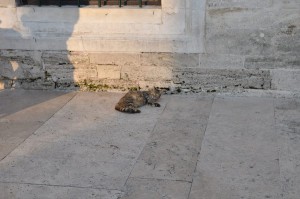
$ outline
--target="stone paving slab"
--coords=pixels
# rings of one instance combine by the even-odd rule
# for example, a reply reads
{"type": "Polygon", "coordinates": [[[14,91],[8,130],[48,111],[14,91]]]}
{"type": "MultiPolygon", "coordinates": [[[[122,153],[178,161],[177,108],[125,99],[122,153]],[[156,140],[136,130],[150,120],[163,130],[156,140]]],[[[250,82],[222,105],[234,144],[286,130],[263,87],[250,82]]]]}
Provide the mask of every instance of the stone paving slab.
{"type": "Polygon", "coordinates": [[[190,184],[189,182],[177,181],[161,180],[155,179],[145,179],[133,178],[129,178],[128,182],[126,184],[126,188],[125,195],[120,199],[134,199],[132,198],[141,199],[168,199],[166,198],[175,199],[183,199],[188,197],[189,192],[190,188],[190,184]]]}
{"type": "Polygon", "coordinates": [[[4,158],[8,154],[28,137],[32,134],[40,127],[50,118],[76,94],[74,93],[59,92],[47,91],[35,91],[13,90],[5,90],[0,93],[0,149],[1,147],[0,156],[0,160],[4,158]]]}
{"type": "Polygon", "coordinates": [[[253,199],[272,198],[280,198],[280,184],[279,173],[277,135],[274,128],[274,115],[273,98],[225,97],[223,98],[215,98],[198,162],[193,182],[190,199],[206,198],[213,199],[232,199],[249,198],[253,199]]]}
{"type": "Polygon", "coordinates": [[[133,163],[127,162],[119,163],[103,162],[100,157],[96,158],[84,158],[81,156],[70,155],[70,158],[57,158],[49,157],[47,158],[31,156],[9,156],[0,162],[0,182],[6,182],[23,183],[62,186],[74,186],[91,188],[110,189],[122,189],[129,175],[133,163]]]}
{"type": "Polygon", "coordinates": [[[189,181],[190,183],[196,165],[197,159],[205,129],[208,119],[213,98],[172,97],[166,108],[155,127],[154,131],[138,160],[132,172],[131,177],[178,180],[189,181]]]}
{"type": "Polygon", "coordinates": [[[56,111],[60,109],[65,103],[71,99],[75,94],[74,92],[54,91],[25,90],[3,90],[0,94],[0,101],[1,99],[0,107],[0,116],[1,118],[9,116],[13,114],[18,113],[18,115],[13,115],[13,117],[10,117],[10,120],[16,120],[27,121],[32,120],[36,121],[38,117],[40,121],[45,121],[49,119],[49,115],[53,115],[55,112],[51,111],[51,109],[56,107],[56,111]],[[28,117],[22,117],[26,115],[28,117]]]}
{"type": "Polygon", "coordinates": [[[298,199],[300,196],[300,191],[299,187],[300,183],[300,124],[300,99],[275,99],[275,108],[276,130],[279,135],[279,156],[280,174],[282,193],[283,198],[294,199],[298,199]]]}
{"type": "Polygon", "coordinates": [[[55,186],[37,185],[27,184],[5,183],[0,183],[0,198],[7,199],[77,199],[75,198],[82,199],[118,199],[124,194],[120,191],[116,190],[92,189],[90,188],[70,187],[55,186]]]}

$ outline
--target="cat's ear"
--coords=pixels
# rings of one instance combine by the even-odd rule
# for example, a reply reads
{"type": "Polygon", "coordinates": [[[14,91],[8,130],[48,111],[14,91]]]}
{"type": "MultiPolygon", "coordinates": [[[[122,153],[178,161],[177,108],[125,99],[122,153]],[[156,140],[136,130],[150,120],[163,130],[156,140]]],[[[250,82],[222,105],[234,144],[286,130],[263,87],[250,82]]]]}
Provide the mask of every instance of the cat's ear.
{"type": "Polygon", "coordinates": [[[163,94],[165,91],[165,89],[162,89],[158,87],[153,86],[155,87],[153,87],[154,91],[158,92],[159,94],[163,94]]]}
{"type": "Polygon", "coordinates": [[[155,87],[154,85],[154,90],[160,91],[159,87],[155,87]]]}

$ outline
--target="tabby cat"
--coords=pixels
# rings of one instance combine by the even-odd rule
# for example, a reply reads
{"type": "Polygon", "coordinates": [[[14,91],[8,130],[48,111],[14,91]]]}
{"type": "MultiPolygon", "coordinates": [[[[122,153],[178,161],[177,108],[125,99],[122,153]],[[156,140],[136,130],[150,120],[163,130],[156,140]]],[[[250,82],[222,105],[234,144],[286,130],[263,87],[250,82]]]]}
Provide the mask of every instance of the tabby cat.
{"type": "Polygon", "coordinates": [[[137,108],[140,107],[147,104],[152,106],[159,107],[160,107],[160,104],[156,102],[160,97],[162,93],[162,91],[156,88],[154,88],[147,91],[130,91],[123,96],[117,104],[116,103],[115,109],[121,112],[130,113],[138,113],[142,112],[137,108]]]}

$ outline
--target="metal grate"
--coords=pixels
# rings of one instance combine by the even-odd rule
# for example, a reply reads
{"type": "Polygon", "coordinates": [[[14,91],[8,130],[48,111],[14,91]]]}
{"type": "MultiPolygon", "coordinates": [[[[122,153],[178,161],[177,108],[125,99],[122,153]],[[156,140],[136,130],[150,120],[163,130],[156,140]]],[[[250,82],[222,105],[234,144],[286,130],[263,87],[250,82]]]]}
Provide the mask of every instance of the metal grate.
{"type": "Polygon", "coordinates": [[[139,5],[140,8],[144,5],[151,5],[160,6],[161,4],[161,0],[22,0],[22,4],[25,5],[37,5],[41,6],[48,5],[55,5],[59,6],[68,5],[76,5],[79,7],[82,5],[98,5],[98,7],[109,5],[117,5],[120,7],[130,5],[139,5]]]}

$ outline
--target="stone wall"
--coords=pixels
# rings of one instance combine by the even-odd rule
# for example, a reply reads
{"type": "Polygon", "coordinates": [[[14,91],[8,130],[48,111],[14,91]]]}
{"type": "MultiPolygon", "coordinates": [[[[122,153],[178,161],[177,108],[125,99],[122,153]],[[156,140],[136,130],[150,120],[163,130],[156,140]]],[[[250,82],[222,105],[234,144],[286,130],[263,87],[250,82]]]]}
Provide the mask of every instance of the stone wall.
{"type": "Polygon", "coordinates": [[[205,48],[207,55],[204,55],[204,64],[207,68],[243,70],[252,71],[263,71],[267,73],[271,81],[271,85],[263,88],[278,90],[295,90],[300,91],[300,9],[300,1],[296,0],[258,0],[248,1],[240,0],[236,1],[230,0],[208,0],[206,8],[206,29],[205,48]]]}
{"type": "Polygon", "coordinates": [[[214,92],[222,90],[243,89],[263,89],[300,91],[300,2],[296,0],[257,0],[251,1],[237,0],[162,0],[162,7],[145,7],[141,9],[134,7],[119,8],[115,7],[107,7],[99,8],[90,6],[81,8],[71,7],[14,7],[11,2],[0,6],[0,86],[7,88],[48,89],[114,90],[143,89],[153,86],[168,88],[173,91],[197,92],[204,91],[214,92]]]}

